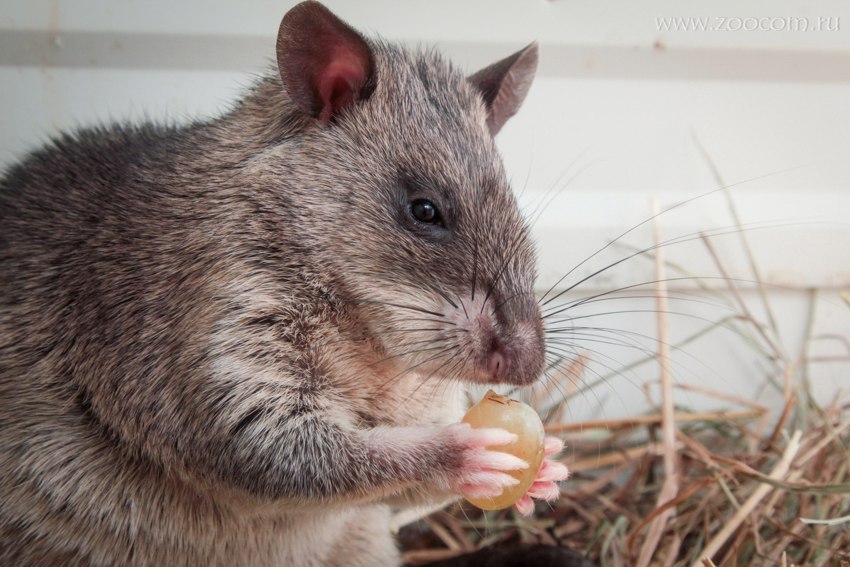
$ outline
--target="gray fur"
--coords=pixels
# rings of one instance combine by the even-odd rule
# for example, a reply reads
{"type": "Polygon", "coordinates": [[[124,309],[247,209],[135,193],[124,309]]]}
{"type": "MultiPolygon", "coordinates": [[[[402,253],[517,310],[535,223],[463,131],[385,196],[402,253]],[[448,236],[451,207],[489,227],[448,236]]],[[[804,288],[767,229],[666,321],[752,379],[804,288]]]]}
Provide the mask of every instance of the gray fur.
{"type": "Polygon", "coordinates": [[[445,315],[446,298],[470,297],[475,264],[478,302],[495,281],[487,306],[517,382],[533,381],[542,366],[542,334],[533,295],[534,253],[486,124],[487,110],[475,87],[434,52],[412,52],[372,40],[376,74],[375,91],[325,126],[302,113],[287,96],[276,73],[260,81],[232,111],[217,119],[181,127],[147,125],[97,127],[62,136],[9,169],[0,187],[0,565],[135,565],[376,565],[397,563],[398,555],[386,525],[389,504],[445,498],[463,461],[463,445],[442,425],[458,419],[457,378],[481,381],[490,336],[482,332],[460,337],[428,321],[445,315]],[[429,241],[405,227],[398,217],[407,183],[441,195],[453,227],[448,237],[429,241]],[[519,324],[531,329],[532,339],[514,341],[519,324]],[[452,347],[441,355],[422,350],[431,343],[452,347]]]}

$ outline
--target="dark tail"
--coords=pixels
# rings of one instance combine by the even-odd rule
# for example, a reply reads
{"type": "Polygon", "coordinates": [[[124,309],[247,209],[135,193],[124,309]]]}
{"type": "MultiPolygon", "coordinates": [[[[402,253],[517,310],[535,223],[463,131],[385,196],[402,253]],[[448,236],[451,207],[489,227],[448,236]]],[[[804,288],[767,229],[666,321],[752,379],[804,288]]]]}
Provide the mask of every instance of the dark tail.
{"type": "Polygon", "coordinates": [[[574,567],[597,567],[580,553],[566,548],[544,545],[512,545],[501,547],[487,547],[474,552],[427,564],[427,567],[574,567]]]}

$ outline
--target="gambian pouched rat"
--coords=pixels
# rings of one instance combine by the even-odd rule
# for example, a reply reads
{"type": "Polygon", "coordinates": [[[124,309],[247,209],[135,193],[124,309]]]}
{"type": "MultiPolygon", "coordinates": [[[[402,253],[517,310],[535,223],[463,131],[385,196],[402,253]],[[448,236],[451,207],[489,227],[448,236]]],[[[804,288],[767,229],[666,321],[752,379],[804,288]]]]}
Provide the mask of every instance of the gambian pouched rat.
{"type": "MultiPolygon", "coordinates": [[[[386,521],[390,505],[499,493],[523,461],[489,448],[513,439],[505,430],[474,430],[456,423],[461,412],[458,381],[530,384],[543,370],[543,329],[534,294],[534,252],[492,139],[523,101],[537,64],[534,44],[466,79],[432,51],[413,53],[387,43],[365,39],[315,1],[293,7],[281,24],[277,45],[279,72],[260,81],[232,111],[217,119],[180,127],[151,125],[99,127],[61,136],[10,169],[0,184],[0,563],[6,565],[386,565],[400,561],[386,521]]],[[[548,460],[530,496],[549,497],[567,470],[548,460]]]]}

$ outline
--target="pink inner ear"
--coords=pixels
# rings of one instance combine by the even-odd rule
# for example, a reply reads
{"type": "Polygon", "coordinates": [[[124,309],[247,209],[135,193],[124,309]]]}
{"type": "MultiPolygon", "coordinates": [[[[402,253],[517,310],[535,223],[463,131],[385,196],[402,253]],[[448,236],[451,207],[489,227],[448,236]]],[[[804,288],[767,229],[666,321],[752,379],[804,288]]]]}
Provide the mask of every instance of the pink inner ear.
{"type": "Polygon", "coordinates": [[[337,50],[328,65],[323,69],[318,81],[317,89],[322,103],[322,108],[319,118],[322,122],[328,122],[333,115],[357,98],[358,93],[366,79],[367,71],[363,64],[363,60],[354,53],[342,50],[337,50]]]}

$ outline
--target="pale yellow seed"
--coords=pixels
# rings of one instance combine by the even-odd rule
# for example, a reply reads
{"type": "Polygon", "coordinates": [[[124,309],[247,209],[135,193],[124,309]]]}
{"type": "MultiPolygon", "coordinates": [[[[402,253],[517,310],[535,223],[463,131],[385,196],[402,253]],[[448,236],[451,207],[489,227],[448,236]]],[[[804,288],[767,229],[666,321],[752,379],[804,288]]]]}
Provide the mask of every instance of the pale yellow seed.
{"type": "Polygon", "coordinates": [[[504,489],[501,495],[494,497],[467,499],[470,503],[484,510],[497,510],[512,506],[528,491],[537,475],[544,457],[544,428],[539,416],[530,406],[489,390],[482,399],[467,412],[462,421],[469,424],[474,428],[501,428],[517,435],[519,440],[507,445],[493,446],[487,449],[513,454],[529,464],[529,468],[508,472],[519,480],[518,484],[504,489]]]}

